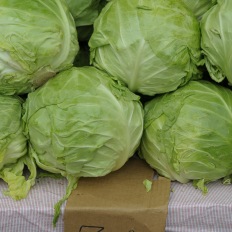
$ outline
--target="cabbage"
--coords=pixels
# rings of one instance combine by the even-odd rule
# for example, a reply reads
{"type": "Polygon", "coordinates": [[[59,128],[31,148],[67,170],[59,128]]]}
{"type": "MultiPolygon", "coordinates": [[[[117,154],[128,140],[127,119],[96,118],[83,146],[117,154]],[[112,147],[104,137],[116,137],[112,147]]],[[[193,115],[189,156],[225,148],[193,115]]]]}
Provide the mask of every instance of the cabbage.
{"type": "Polygon", "coordinates": [[[75,24],[77,28],[78,36],[78,41],[88,41],[93,31],[93,24],[95,20],[98,16],[102,9],[106,4],[108,0],[66,0],[70,11],[75,21],[75,24]]]}
{"type": "Polygon", "coordinates": [[[203,81],[191,81],[184,86],[173,92],[158,96],[147,102],[144,109],[145,113],[144,120],[144,133],[141,142],[139,154],[143,158],[160,174],[172,180],[176,180],[182,183],[187,183],[188,181],[193,180],[194,185],[205,193],[207,192],[207,188],[205,184],[228,176],[232,173],[232,91],[215,83],[201,80],[203,81]]]}
{"type": "Polygon", "coordinates": [[[66,0],[70,11],[75,21],[77,27],[79,26],[83,26],[92,25],[99,14],[101,10],[104,6],[106,4],[106,0],[66,0]]]}
{"type": "Polygon", "coordinates": [[[206,67],[210,76],[213,80],[217,82],[222,82],[225,78],[231,85],[232,83],[232,38],[232,34],[231,27],[232,19],[231,15],[232,9],[232,1],[226,0],[218,0],[218,4],[213,7],[206,13],[202,19],[201,24],[202,37],[201,46],[204,54],[206,67]]]}
{"type": "Polygon", "coordinates": [[[54,222],[55,224],[59,214],[60,205],[68,197],[75,186],[79,177],[94,177],[103,176],[122,167],[127,160],[133,155],[139,145],[143,130],[143,109],[138,96],[131,92],[119,83],[115,81],[105,73],[91,66],[77,68],[74,67],[68,70],[62,72],[35,91],[29,94],[25,102],[24,107],[25,112],[23,118],[26,125],[25,131],[29,140],[29,151],[36,161],[37,165],[42,169],[52,173],[58,173],[67,178],[69,183],[67,189],[66,195],[56,204],[54,222]]]}
{"type": "Polygon", "coordinates": [[[186,7],[192,11],[199,21],[201,19],[205,12],[207,12],[211,7],[217,3],[217,0],[182,0],[182,1],[186,6],[186,7]]]}
{"type": "Polygon", "coordinates": [[[0,126],[0,178],[4,180],[8,185],[8,189],[4,193],[9,196],[16,200],[19,200],[26,197],[32,185],[34,185],[36,173],[35,165],[31,158],[27,154],[27,140],[23,133],[22,112],[22,105],[23,101],[21,98],[13,96],[8,96],[0,95],[0,119],[1,117],[0,126]],[[27,179],[23,174],[25,166],[29,169],[31,173],[27,179]]]}
{"type": "Polygon", "coordinates": [[[94,23],[94,31],[89,41],[90,53],[91,51],[90,60],[91,64],[107,72],[112,76],[114,76],[126,84],[131,91],[145,95],[153,95],[172,91],[185,84],[192,78],[199,78],[200,72],[198,68],[201,59],[200,44],[200,30],[199,23],[195,16],[186,8],[182,2],[171,0],[149,0],[145,1],[131,0],[119,0],[108,2],[94,23]]]}
{"type": "Polygon", "coordinates": [[[70,13],[64,0],[13,0],[2,0],[0,6],[0,22],[1,26],[0,45],[0,94],[5,94],[9,95],[16,94],[23,94],[32,91],[60,71],[71,67],[79,48],[76,29],[74,21],[70,13]]]}

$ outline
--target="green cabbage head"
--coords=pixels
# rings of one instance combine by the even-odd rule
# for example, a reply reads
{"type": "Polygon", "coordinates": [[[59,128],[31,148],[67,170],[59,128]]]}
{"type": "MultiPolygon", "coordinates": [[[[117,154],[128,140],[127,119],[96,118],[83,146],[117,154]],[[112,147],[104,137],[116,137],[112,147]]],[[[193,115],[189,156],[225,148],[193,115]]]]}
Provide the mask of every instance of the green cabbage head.
{"type": "Polygon", "coordinates": [[[94,30],[89,42],[90,50],[91,54],[90,59],[91,64],[107,72],[111,75],[116,77],[127,85],[131,91],[145,95],[153,95],[172,91],[185,84],[192,78],[198,78],[199,74],[198,65],[201,59],[200,44],[200,29],[198,21],[191,11],[186,8],[183,3],[175,0],[115,0],[107,3],[94,23],[94,30]]]}
{"type": "Polygon", "coordinates": [[[175,91],[157,97],[146,103],[145,107],[144,126],[144,132],[139,153],[158,173],[172,180],[176,180],[183,183],[193,180],[194,185],[205,193],[207,192],[206,183],[228,177],[232,172],[232,91],[215,83],[204,81],[190,81],[189,83],[175,91]]]}
{"type": "Polygon", "coordinates": [[[203,17],[201,23],[201,27],[202,37],[201,44],[202,50],[204,54],[206,67],[212,79],[217,82],[221,82],[226,78],[230,85],[232,84],[232,32],[231,28],[232,22],[232,1],[228,0],[218,0],[218,3],[207,12],[203,17]]]}
{"type": "Polygon", "coordinates": [[[62,203],[69,195],[76,184],[79,177],[94,177],[103,176],[122,167],[125,163],[135,152],[139,145],[143,130],[143,109],[138,96],[131,92],[119,83],[115,81],[105,73],[93,67],[87,66],[78,68],[74,67],[60,73],[40,88],[29,94],[24,106],[25,112],[23,118],[26,124],[26,134],[28,135],[30,147],[30,152],[39,167],[51,173],[59,173],[68,179],[68,184],[66,196],[55,206],[56,212],[54,223],[56,222],[59,212],[59,208],[62,203]]]}
{"type": "Polygon", "coordinates": [[[74,21],[67,7],[65,0],[9,0],[2,0],[0,6],[0,22],[1,26],[0,45],[0,94],[7,94],[7,95],[28,93],[44,83],[58,72],[71,67],[74,59],[78,51],[79,47],[77,39],[77,34],[74,21]]]}
{"type": "Polygon", "coordinates": [[[4,193],[9,196],[16,200],[19,200],[26,197],[32,185],[34,185],[36,174],[36,169],[35,164],[32,160],[28,155],[27,151],[27,139],[23,133],[22,110],[22,105],[23,101],[21,98],[13,96],[8,96],[0,95],[0,160],[0,178],[4,180],[8,185],[8,189],[4,193]],[[27,179],[24,175],[24,169],[26,167],[30,170],[30,175],[27,179]]]}

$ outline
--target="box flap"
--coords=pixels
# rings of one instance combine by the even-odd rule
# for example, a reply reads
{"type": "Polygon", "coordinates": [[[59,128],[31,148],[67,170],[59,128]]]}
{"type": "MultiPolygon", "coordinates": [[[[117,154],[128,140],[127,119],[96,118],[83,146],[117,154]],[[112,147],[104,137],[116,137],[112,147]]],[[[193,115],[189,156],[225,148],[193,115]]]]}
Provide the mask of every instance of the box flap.
{"type": "Polygon", "coordinates": [[[65,232],[75,231],[80,232],[92,232],[96,231],[111,232],[137,232],[164,231],[165,226],[170,189],[170,182],[167,178],[160,177],[156,180],[153,179],[154,175],[154,172],[145,161],[137,158],[131,158],[122,168],[103,177],[91,178],[80,178],[77,189],[73,191],[68,200],[65,210],[64,220],[65,232]],[[151,191],[147,192],[142,182],[146,179],[153,181],[152,187],[151,191]]]}

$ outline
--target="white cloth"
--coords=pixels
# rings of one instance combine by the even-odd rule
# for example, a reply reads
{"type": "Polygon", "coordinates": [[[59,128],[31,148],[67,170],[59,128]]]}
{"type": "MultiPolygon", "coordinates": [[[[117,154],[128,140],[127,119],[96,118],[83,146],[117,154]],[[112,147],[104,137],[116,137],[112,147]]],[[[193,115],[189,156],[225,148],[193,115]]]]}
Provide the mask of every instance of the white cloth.
{"type": "Polygon", "coordinates": [[[211,183],[207,185],[208,189],[208,193],[204,196],[200,190],[194,188],[191,183],[185,184],[181,184],[174,181],[171,185],[171,190],[169,203],[168,208],[168,214],[166,222],[166,232],[232,232],[232,185],[223,185],[220,181],[216,181],[211,183]]]}
{"type": "Polygon", "coordinates": [[[7,185],[1,179],[0,184],[0,231],[3,232],[62,232],[64,223],[63,222],[63,214],[65,206],[65,202],[61,208],[61,214],[55,228],[54,228],[52,223],[53,219],[54,211],[53,209],[54,205],[65,193],[67,182],[65,178],[58,179],[46,178],[40,178],[32,188],[29,193],[26,199],[16,201],[9,197],[2,194],[2,191],[6,189],[7,185]]]}

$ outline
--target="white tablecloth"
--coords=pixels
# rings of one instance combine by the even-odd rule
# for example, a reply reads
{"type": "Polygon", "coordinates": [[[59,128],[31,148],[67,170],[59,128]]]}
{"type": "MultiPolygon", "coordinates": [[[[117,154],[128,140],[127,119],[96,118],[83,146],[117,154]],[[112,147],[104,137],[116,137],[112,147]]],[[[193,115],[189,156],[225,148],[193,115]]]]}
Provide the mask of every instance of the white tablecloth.
{"type": "Polygon", "coordinates": [[[53,228],[52,222],[54,213],[53,209],[54,205],[65,193],[67,182],[65,178],[60,179],[44,178],[40,178],[32,188],[29,193],[26,199],[16,201],[2,194],[2,191],[8,187],[3,181],[0,181],[0,232],[63,232],[63,219],[62,221],[65,205],[65,204],[62,205],[60,217],[55,228],[53,228]]]}
{"type": "MultiPolygon", "coordinates": [[[[170,201],[168,207],[168,214],[166,224],[166,232],[232,232],[232,185],[223,185],[218,181],[208,185],[209,192],[205,197],[200,191],[195,189],[191,184],[181,184],[174,182],[171,185],[170,201]]],[[[0,196],[0,232],[63,232],[64,223],[63,222],[63,217],[65,204],[62,205],[60,217],[55,228],[52,227],[53,213],[53,206],[65,193],[67,182],[65,178],[60,179],[44,178],[40,178],[30,192],[27,198],[19,201],[15,201],[1,193],[0,196]]],[[[8,186],[2,181],[0,181],[0,193],[8,186]]]]}
{"type": "Polygon", "coordinates": [[[182,184],[175,182],[172,183],[169,203],[168,210],[168,214],[166,224],[166,232],[232,232],[232,185],[224,185],[219,181],[208,184],[208,193],[204,196],[201,191],[194,188],[191,183],[186,184],[182,184]]]}

